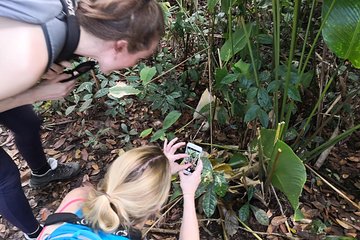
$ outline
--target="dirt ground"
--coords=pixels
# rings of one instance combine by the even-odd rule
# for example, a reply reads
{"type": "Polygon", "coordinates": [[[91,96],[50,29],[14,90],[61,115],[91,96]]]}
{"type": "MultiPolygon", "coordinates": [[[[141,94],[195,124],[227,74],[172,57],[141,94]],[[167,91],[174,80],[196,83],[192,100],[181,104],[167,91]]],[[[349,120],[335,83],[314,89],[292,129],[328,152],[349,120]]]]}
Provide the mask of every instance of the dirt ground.
{"type": "MultiPolygon", "coordinates": [[[[141,107],[141,111],[129,110],[127,119],[112,120],[102,115],[99,109],[91,114],[68,117],[53,116],[44,114],[44,122],[41,136],[46,154],[57,159],[61,162],[79,161],[82,168],[81,174],[75,180],[62,183],[54,183],[40,190],[30,189],[29,184],[30,171],[15,147],[12,134],[2,127],[0,131],[0,145],[11,155],[18,166],[21,174],[23,188],[35,215],[42,222],[59,206],[60,200],[72,189],[79,186],[84,182],[90,182],[96,184],[102,177],[107,167],[117,156],[119,152],[126,150],[130,147],[146,144],[148,140],[136,139],[127,142],[120,126],[122,122],[139,132],[151,125],[159,124],[161,116],[155,116],[149,124],[144,116],[152,113],[147,107],[141,107]],[[86,147],[83,145],[91,140],[89,136],[83,133],[86,129],[95,134],[100,129],[109,128],[108,132],[98,136],[97,142],[90,143],[91,147],[86,147]]],[[[263,226],[257,223],[253,216],[247,224],[263,239],[291,239],[288,233],[289,229],[297,234],[291,236],[301,239],[320,239],[326,235],[350,236],[359,239],[360,233],[360,211],[342,197],[327,184],[317,175],[308,169],[308,178],[300,200],[301,204],[300,208],[304,216],[304,221],[294,223],[291,219],[292,213],[285,200],[281,201],[285,212],[285,218],[280,213],[278,204],[274,201],[269,207],[270,227],[263,226]],[[288,225],[284,224],[287,219],[288,225]]],[[[360,194],[360,143],[360,131],[334,148],[325,163],[317,173],[342,192],[351,200],[359,204],[360,194]]],[[[182,213],[180,200],[148,234],[148,239],[177,239],[182,213]]],[[[201,239],[223,239],[223,229],[218,212],[210,220],[199,215],[201,239]]],[[[4,219],[0,217],[0,239],[22,239],[22,234],[4,219]]],[[[240,227],[230,239],[256,239],[244,227],[240,227]]],[[[132,109],[137,109],[133,105],[132,109]]]]}

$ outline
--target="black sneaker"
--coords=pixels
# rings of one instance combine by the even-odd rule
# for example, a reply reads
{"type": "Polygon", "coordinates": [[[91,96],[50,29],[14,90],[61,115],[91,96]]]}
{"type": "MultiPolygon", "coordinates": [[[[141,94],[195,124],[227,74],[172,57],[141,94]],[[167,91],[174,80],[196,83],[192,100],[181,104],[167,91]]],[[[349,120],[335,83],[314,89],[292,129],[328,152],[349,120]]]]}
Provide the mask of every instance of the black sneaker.
{"type": "Polygon", "coordinates": [[[47,185],[51,182],[58,181],[65,181],[70,179],[74,177],[79,174],[80,170],[80,166],[78,163],[74,162],[67,163],[63,164],[58,164],[56,159],[52,158],[48,158],[48,162],[51,168],[47,173],[40,175],[38,175],[31,173],[30,183],[29,185],[33,188],[39,188],[43,187],[47,185]]]}

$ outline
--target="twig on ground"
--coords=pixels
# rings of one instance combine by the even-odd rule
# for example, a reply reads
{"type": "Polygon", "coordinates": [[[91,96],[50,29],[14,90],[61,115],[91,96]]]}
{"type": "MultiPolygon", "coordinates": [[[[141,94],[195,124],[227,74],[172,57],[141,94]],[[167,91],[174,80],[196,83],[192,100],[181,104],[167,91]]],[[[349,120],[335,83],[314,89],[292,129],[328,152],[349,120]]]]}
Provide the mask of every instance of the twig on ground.
{"type": "MultiPolygon", "coordinates": [[[[244,231],[246,228],[246,231],[250,232],[256,239],[261,240],[263,239],[259,237],[261,236],[257,236],[259,235],[254,231],[242,221],[241,221],[239,217],[237,217],[238,221],[245,227],[244,231]]],[[[239,228],[241,228],[240,225],[239,228]]]]}
{"type": "MultiPolygon", "coordinates": [[[[284,216],[285,216],[282,206],[275,190],[272,184],[271,187],[271,188],[277,201],[280,211],[283,217],[284,216]]],[[[288,233],[292,234],[291,233],[290,227],[287,220],[286,218],[285,224],[287,228],[288,232],[288,233]]]]}
{"type": "Polygon", "coordinates": [[[297,238],[287,236],[287,235],[276,233],[272,233],[262,232],[250,230],[246,228],[242,227],[239,226],[240,229],[247,232],[254,233],[261,235],[270,235],[277,236],[292,240],[296,239],[297,238]]]}
{"type": "Polygon", "coordinates": [[[47,123],[43,124],[43,128],[50,130],[54,130],[50,127],[66,124],[71,123],[77,121],[75,120],[66,120],[64,121],[52,123],[47,123]]]}
{"type": "Polygon", "coordinates": [[[306,164],[304,165],[313,173],[318,177],[326,184],[331,188],[343,198],[356,208],[359,210],[360,210],[360,206],[356,203],[354,202],[341,191],[334,186],[325,179],[313,169],[308,165],[306,164]]]}
{"type": "Polygon", "coordinates": [[[172,209],[182,198],[181,196],[180,198],[171,205],[172,206],[168,208],[154,223],[148,228],[147,229],[144,234],[145,235],[152,229],[153,229],[156,224],[172,209]]]}
{"type": "MultiPolygon", "coordinates": [[[[179,234],[179,230],[166,229],[158,228],[152,228],[149,230],[150,232],[159,233],[171,234],[175,235],[179,234]]],[[[143,228],[146,230],[148,230],[148,228],[143,228]]]]}

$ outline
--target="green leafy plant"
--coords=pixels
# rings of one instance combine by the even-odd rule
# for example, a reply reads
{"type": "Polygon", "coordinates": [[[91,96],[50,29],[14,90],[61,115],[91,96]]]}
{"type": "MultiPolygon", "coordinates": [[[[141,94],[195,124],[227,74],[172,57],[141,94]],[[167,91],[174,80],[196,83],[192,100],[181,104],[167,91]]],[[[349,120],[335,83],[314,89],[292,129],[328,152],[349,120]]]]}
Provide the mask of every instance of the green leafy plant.
{"type": "Polygon", "coordinates": [[[250,204],[250,202],[253,197],[255,189],[254,187],[251,187],[247,189],[247,202],[238,210],[239,219],[244,222],[247,222],[250,216],[250,210],[252,211],[257,221],[261,224],[267,226],[269,225],[269,219],[265,211],[255,206],[250,204]]]}
{"type": "Polygon", "coordinates": [[[144,130],[140,133],[140,137],[144,138],[151,134],[152,132],[153,134],[150,141],[153,142],[159,139],[164,140],[166,137],[170,139],[174,137],[173,133],[167,131],[179,118],[181,115],[181,113],[177,111],[172,111],[164,119],[162,128],[158,130],[155,132],[154,133],[153,132],[153,128],[149,128],[144,130]]]}

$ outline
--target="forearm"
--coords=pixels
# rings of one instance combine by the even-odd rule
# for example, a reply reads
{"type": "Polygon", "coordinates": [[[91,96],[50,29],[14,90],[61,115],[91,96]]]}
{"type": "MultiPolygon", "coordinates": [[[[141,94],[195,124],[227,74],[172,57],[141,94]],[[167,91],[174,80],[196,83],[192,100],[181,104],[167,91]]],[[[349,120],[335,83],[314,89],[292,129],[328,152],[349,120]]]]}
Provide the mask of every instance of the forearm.
{"type": "Polygon", "coordinates": [[[0,100],[0,112],[2,112],[21,106],[34,103],[36,101],[36,97],[32,94],[31,95],[31,91],[25,91],[15,96],[0,100]]]}
{"type": "Polygon", "coordinates": [[[194,240],[198,240],[200,239],[199,232],[197,216],[196,217],[195,202],[194,195],[191,195],[188,194],[184,195],[184,203],[183,216],[182,223],[180,231],[180,240],[190,240],[188,239],[194,240]]]}

